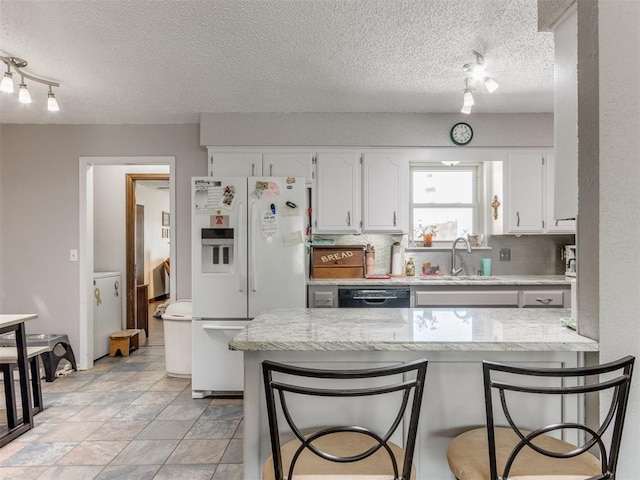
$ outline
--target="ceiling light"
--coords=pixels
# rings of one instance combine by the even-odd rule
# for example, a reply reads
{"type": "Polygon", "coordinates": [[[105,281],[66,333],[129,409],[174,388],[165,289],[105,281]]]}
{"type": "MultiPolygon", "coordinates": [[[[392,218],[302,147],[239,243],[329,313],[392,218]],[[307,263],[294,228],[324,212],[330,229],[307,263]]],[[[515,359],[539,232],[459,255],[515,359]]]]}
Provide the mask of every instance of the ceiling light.
{"type": "Polygon", "coordinates": [[[493,93],[499,86],[499,85],[496,81],[489,77],[485,77],[484,80],[484,85],[488,91],[489,93],[493,93]]]}
{"type": "Polygon", "coordinates": [[[471,79],[467,78],[465,80],[465,86],[463,100],[463,106],[466,107],[470,107],[474,105],[474,101],[472,93],[471,93],[473,89],[470,84],[469,80],[471,79]]]}
{"type": "Polygon", "coordinates": [[[24,78],[23,77],[19,86],[19,92],[18,99],[20,103],[31,103],[31,97],[24,82],[24,78]]]}
{"type": "Polygon", "coordinates": [[[4,62],[7,66],[7,71],[4,75],[0,86],[0,90],[9,93],[13,93],[14,89],[11,68],[21,75],[21,83],[19,84],[18,101],[21,103],[31,103],[31,97],[24,79],[26,79],[49,86],[49,90],[47,102],[47,107],[49,111],[58,111],[59,107],[55,95],[52,90],[52,87],[59,87],[59,83],[41,78],[26,72],[23,70],[28,64],[26,60],[16,57],[0,55],[0,61],[4,62]]]}
{"type": "Polygon", "coordinates": [[[473,49],[473,53],[475,57],[475,62],[468,63],[463,65],[463,69],[468,75],[465,79],[465,86],[463,100],[463,106],[460,113],[467,114],[471,114],[471,107],[475,104],[472,92],[474,89],[474,81],[483,83],[489,93],[493,93],[499,86],[497,82],[488,76],[485,71],[483,55],[473,49]]]}
{"type": "Polygon", "coordinates": [[[47,108],[50,111],[59,111],[59,106],[57,101],[55,95],[52,90],[52,87],[50,86],[48,95],[47,108]]]}
{"type": "Polygon", "coordinates": [[[14,85],[11,70],[10,72],[10,67],[8,64],[7,68],[7,72],[4,75],[2,80],[0,83],[0,91],[2,91],[8,93],[13,93],[14,91],[14,85]]]}

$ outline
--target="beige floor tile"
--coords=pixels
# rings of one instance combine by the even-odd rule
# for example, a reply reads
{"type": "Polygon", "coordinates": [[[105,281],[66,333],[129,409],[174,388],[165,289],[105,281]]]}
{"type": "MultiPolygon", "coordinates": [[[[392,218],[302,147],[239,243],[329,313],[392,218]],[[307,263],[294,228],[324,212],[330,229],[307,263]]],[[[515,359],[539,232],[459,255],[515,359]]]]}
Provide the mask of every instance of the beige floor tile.
{"type": "Polygon", "coordinates": [[[219,464],[211,480],[244,480],[243,464],[219,464]]]}
{"type": "Polygon", "coordinates": [[[125,447],[111,463],[111,465],[157,465],[165,463],[178,444],[179,440],[134,440],[125,447]]]}
{"type": "Polygon", "coordinates": [[[150,422],[148,421],[133,421],[114,421],[106,422],[97,430],[87,438],[87,441],[108,440],[124,440],[129,441],[134,439],[150,422]]]}
{"type": "Polygon", "coordinates": [[[105,405],[91,405],[84,407],[74,415],[68,418],[67,421],[73,422],[80,421],[106,421],[110,419],[122,410],[123,406],[105,405]]]}
{"type": "Polygon", "coordinates": [[[103,469],[103,466],[54,466],[47,469],[41,476],[37,477],[40,480],[92,480],[96,478],[103,469]]]}
{"type": "Polygon", "coordinates": [[[130,442],[124,441],[84,441],[57,462],[57,465],[70,466],[68,465],[83,466],[96,466],[109,464],[130,442]]]}
{"type": "Polygon", "coordinates": [[[182,440],[175,450],[171,455],[167,461],[168,464],[189,464],[212,463],[219,463],[227,447],[229,440],[182,440]]]}
{"type": "Polygon", "coordinates": [[[71,422],[61,423],[54,429],[53,429],[39,437],[38,442],[80,442],[84,440],[101,427],[105,423],[100,421],[92,422],[86,421],[84,422],[71,422]]]}
{"type": "Polygon", "coordinates": [[[30,480],[38,478],[42,474],[46,471],[48,467],[0,467],[0,479],[5,480],[30,480]]]}
{"type": "MultiPolygon", "coordinates": [[[[24,443],[12,442],[0,448],[0,464],[5,460],[24,448],[27,445],[24,443]]],[[[0,473],[0,478],[3,478],[1,474],[0,473]]]]}

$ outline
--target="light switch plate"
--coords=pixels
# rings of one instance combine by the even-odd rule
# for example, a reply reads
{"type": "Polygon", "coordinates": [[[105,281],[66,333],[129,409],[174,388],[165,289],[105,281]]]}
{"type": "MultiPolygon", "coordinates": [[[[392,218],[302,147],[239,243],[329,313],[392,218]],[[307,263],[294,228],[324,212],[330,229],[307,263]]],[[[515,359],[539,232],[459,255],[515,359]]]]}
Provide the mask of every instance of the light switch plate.
{"type": "Polygon", "coordinates": [[[77,262],[78,260],[78,250],[74,249],[71,249],[69,255],[69,260],[72,262],[77,262]]]}
{"type": "Polygon", "coordinates": [[[502,261],[511,261],[511,250],[508,248],[503,248],[499,250],[499,260],[502,261]]]}

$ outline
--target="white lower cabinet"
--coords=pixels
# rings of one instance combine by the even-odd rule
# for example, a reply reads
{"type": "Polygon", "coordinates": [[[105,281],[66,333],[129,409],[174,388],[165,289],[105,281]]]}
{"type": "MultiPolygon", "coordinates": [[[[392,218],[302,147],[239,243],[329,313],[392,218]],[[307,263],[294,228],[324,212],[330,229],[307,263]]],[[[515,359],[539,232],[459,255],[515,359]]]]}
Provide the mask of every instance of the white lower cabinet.
{"type": "Polygon", "coordinates": [[[480,286],[473,288],[466,286],[412,287],[412,307],[419,308],[456,307],[512,307],[571,308],[570,285],[565,285],[539,287],[535,286],[506,286],[502,288],[494,286],[480,286]]]}
{"type": "Polygon", "coordinates": [[[452,291],[417,291],[415,295],[415,307],[472,306],[482,307],[486,306],[505,307],[517,307],[519,302],[519,290],[513,290],[479,291],[471,290],[456,290],[452,291]]]}

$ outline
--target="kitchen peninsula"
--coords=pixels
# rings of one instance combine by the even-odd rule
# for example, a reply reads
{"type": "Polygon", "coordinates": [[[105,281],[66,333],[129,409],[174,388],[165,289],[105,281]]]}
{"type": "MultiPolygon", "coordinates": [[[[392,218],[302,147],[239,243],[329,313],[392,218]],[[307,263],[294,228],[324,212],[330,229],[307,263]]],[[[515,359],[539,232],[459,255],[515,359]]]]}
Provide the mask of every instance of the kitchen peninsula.
{"type": "MultiPolygon", "coordinates": [[[[585,352],[597,352],[598,343],[562,326],[559,319],[570,315],[566,309],[478,308],[450,308],[362,309],[286,309],[267,311],[258,316],[229,343],[230,349],[244,351],[245,392],[244,397],[245,412],[244,451],[245,479],[261,478],[262,465],[271,452],[261,376],[261,361],[268,359],[285,363],[326,368],[362,368],[386,365],[426,357],[429,363],[415,458],[418,478],[440,480],[451,477],[446,461],[446,450],[449,442],[456,434],[485,422],[481,367],[482,360],[535,363],[540,366],[557,366],[574,367],[583,364],[585,352]]],[[[551,418],[576,419],[584,414],[579,404],[562,404],[556,399],[551,399],[544,409],[535,411],[535,415],[551,418]]],[[[367,415],[370,404],[361,407],[366,418],[382,423],[381,412],[391,409],[379,408],[367,415]]],[[[329,417],[316,413],[304,418],[310,426],[326,423],[329,417]]],[[[341,412],[331,412],[332,421],[340,422],[341,412]]],[[[521,411],[529,411],[524,403],[521,411]]]]}

